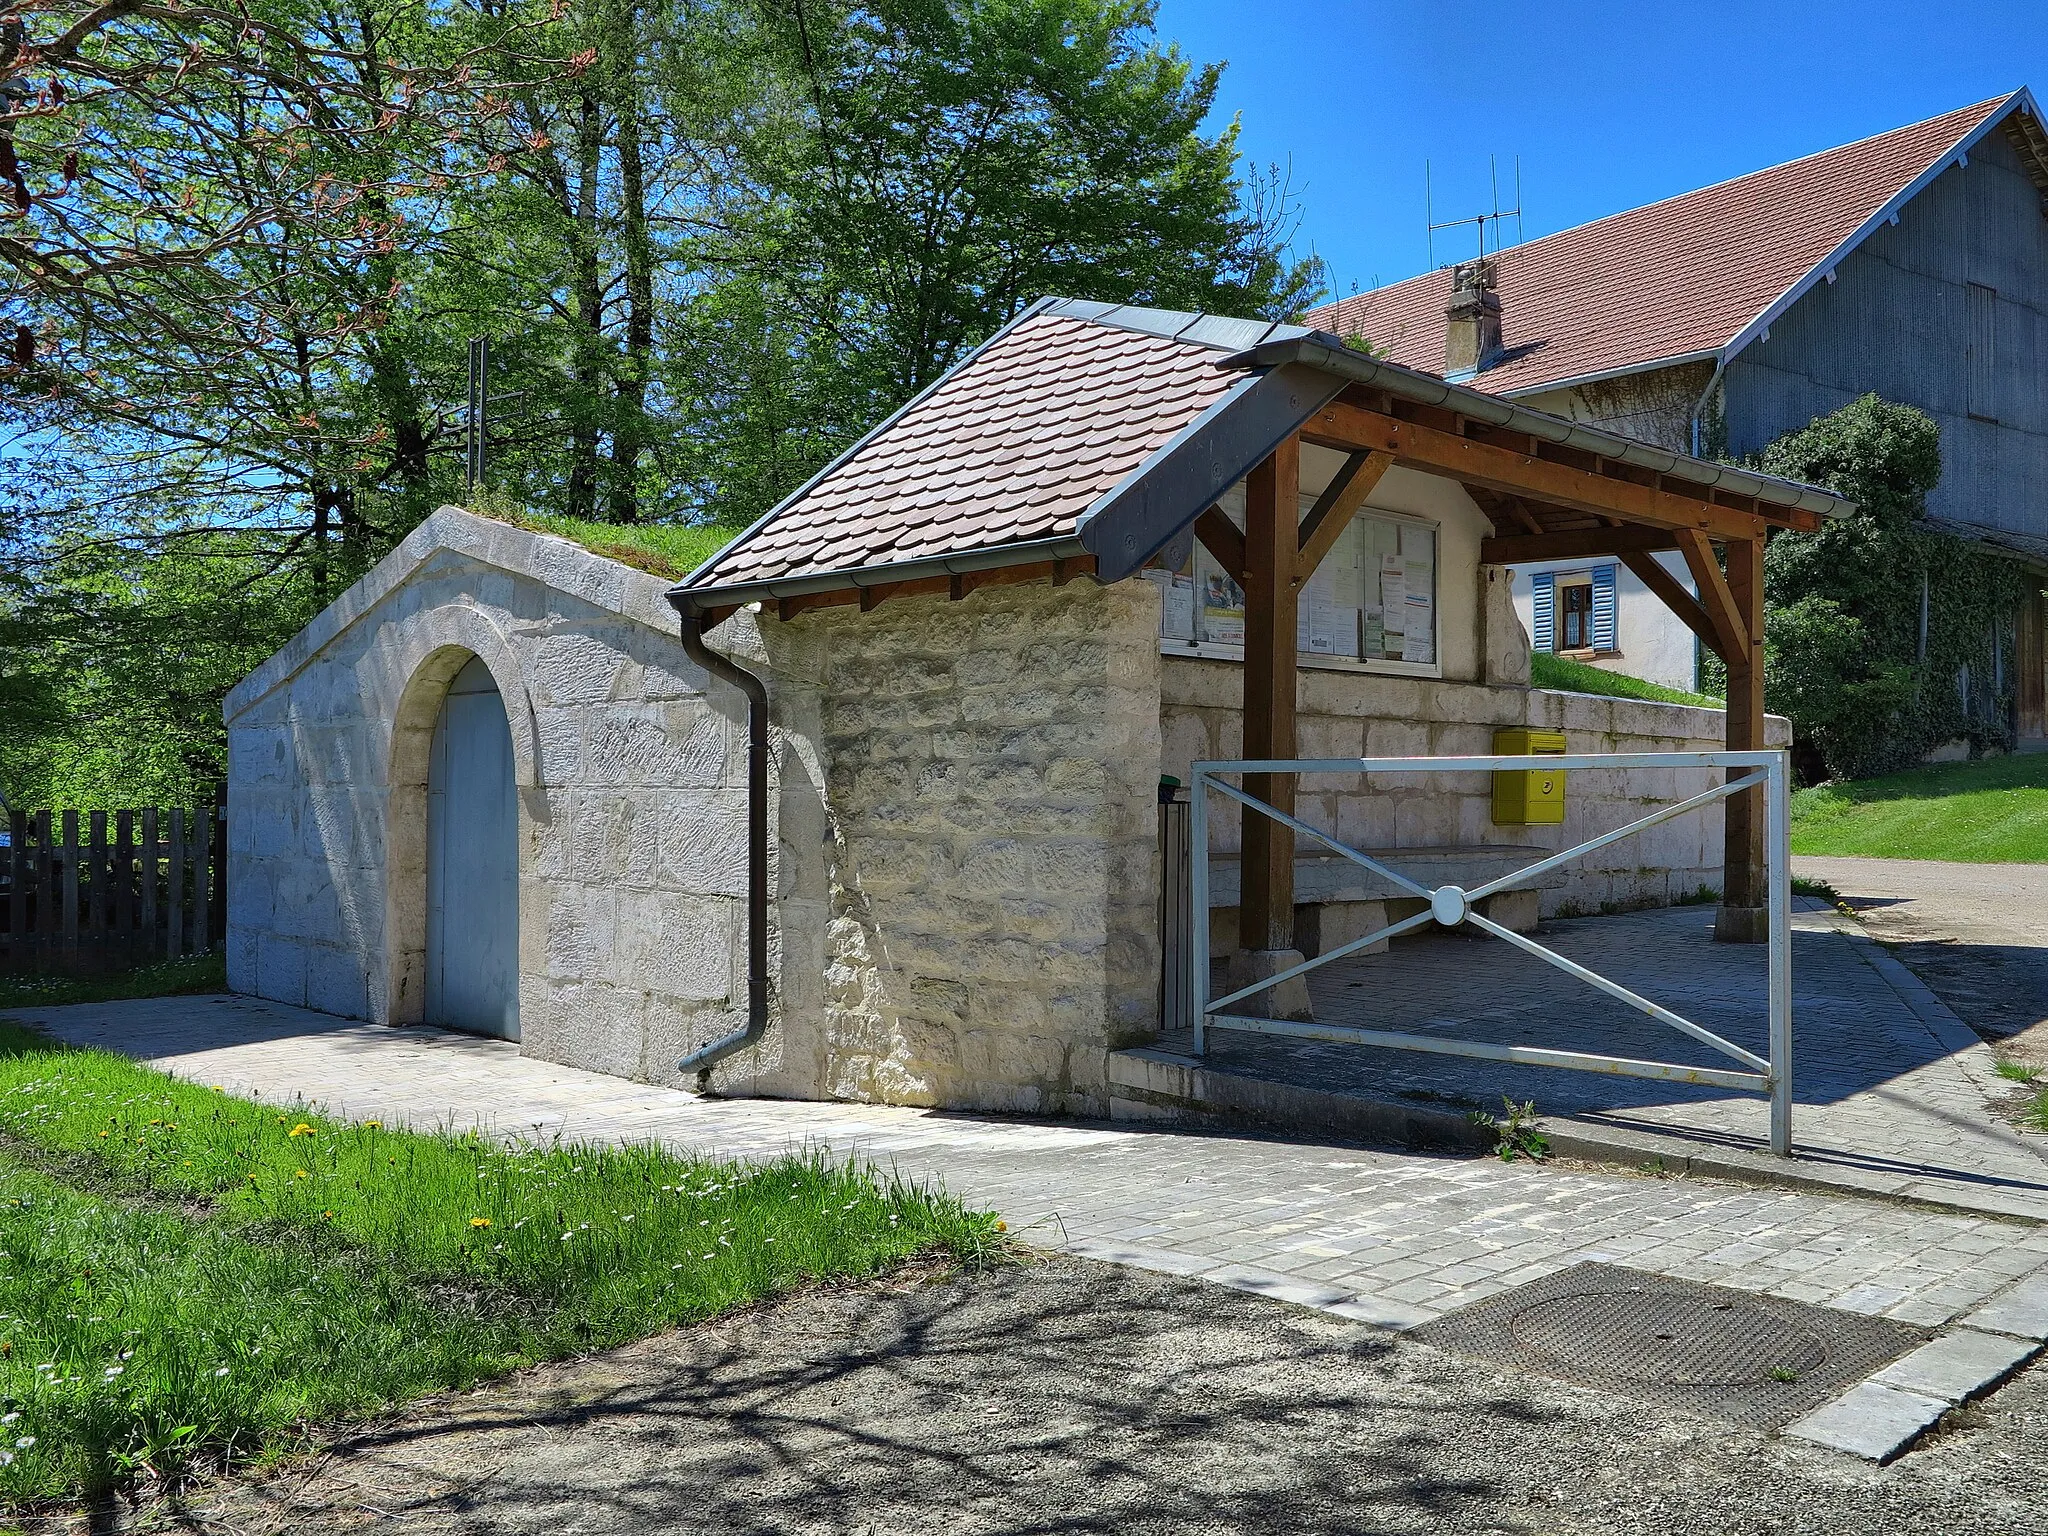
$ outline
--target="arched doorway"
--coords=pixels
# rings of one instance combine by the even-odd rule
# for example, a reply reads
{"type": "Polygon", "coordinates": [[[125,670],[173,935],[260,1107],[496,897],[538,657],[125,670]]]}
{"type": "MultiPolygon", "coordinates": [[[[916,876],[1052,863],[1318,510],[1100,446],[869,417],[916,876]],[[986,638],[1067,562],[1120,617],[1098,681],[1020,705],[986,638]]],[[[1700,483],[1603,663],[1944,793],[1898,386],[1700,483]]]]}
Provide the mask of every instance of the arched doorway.
{"type": "Polygon", "coordinates": [[[519,1039],[518,991],[517,806],[511,737],[498,687],[485,663],[473,656],[457,673],[444,698],[434,728],[427,784],[427,886],[425,1022],[511,1039],[519,1039]]]}

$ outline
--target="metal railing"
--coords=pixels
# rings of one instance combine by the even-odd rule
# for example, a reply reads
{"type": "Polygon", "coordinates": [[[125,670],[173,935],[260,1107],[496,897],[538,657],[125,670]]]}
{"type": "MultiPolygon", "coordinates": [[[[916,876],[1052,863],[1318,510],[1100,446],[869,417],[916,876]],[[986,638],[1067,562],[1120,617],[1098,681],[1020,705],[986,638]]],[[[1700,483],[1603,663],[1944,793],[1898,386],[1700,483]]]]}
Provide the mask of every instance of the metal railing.
{"type": "Polygon", "coordinates": [[[1790,1155],[1792,1042],[1789,849],[1789,757],[1783,750],[1722,752],[1214,761],[1193,764],[1188,811],[1190,941],[1185,948],[1194,1051],[1205,1055],[1208,1029],[1219,1028],[1714,1086],[1760,1093],[1770,1098],[1770,1149],[1790,1155]],[[1637,833],[1761,784],[1765,794],[1768,907],[1768,1058],[1759,1055],[1476,911],[1476,904],[1637,833]],[[1423,886],[1380,861],[1225,781],[1220,775],[1380,774],[1625,769],[1733,769],[1728,781],[1471,889],[1423,886]],[[1378,1030],[1228,1011],[1234,1005],[1368,947],[1433,923],[1449,928],[1465,923],[1500,939],[1740,1064],[1737,1068],[1707,1067],[1548,1048],[1378,1030]],[[1209,800],[1212,790],[1312,839],[1425,903],[1425,909],[1221,997],[1210,997],[1209,800]]]}
{"type": "Polygon", "coordinates": [[[1160,1015],[1168,1028],[1184,1027],[1191,1018],[1195,994],[1188,990],[1190,974],[1186,959],[1192,940],[1192,914],[1190,900],[1189,800],[1186,791],[1162,782],[1159,796],[1158,823],[1161,860],[1160,901],[1160,930],[1163,959],[1159,999],[1160,1015]]]}

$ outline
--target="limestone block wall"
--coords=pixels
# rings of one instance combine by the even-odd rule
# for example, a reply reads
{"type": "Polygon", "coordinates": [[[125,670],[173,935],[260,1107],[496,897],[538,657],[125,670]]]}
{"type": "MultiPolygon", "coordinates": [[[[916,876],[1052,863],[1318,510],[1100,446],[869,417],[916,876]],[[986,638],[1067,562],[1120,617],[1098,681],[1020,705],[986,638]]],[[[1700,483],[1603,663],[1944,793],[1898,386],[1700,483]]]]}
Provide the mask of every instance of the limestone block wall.
{"type": "Polygon", "coordinates": [[[763,618],[758,639],[771,674],[778,756],[778,950],[783,981],[772,1039],[778,1062],[733,1069],[733,1086],[792,1093],[811,1081],[832,1097],[1008,1110],[1100,1112],[1106,1108],[1106,1052],[1156,1032],[1156,787],[1160,755],[1158,592],[1149,582],[985,587],[955,602],[937,596],[897,598],[864,613],[852,606],[818,609],[785,623],[763,618]]]}
{"type": "MultiPolygon", "coordinates": [[[[1416,756],[1490,753],[1496,727],[1524,725],[1563,731],[1573,752],[1716,751],[1726,743],[1719,711],[1565,693],[1506,684],[1491,686],[1305,668],[1300,678],[1299,753],[1304,757],[1416,756]]],[[[1566,821],[1559,827],[1494,826],[1487,775],[1406,774],[1303,779],[1297,814],[1354,846],[1372,848],[1518,844],[1556,851],[1710,787],[1713,770],[1577,771],[1568,780],[1566,821]]],[[[1722,822],[1718,804],[1622,840],[1574,864],[1564,887],[1544,893],[1544,914],[1671,901],[1720,883],[1722,822]]],[[[1185,778],[1193,760],[1238,758],[1242,742],[1242,669],[1231,663],[1166,656],[1162,668],[1163,772],[1185,778]]],[[[1218,797],[1211,804],[1212,849],[1234,853],[1239,847],[1240,817],[1218,797]]],[[[1769,716],[1766,736],[1773,747],[1789,743],[1789,722],[1769,716]]]]}
{"type": "Polygon", "coordinates": [[[229,696],[230,778],[229,985],[235,990],[343,1015],[396,1023],[419,1020],[423,1003],[426,767],[433,723],[448,682],[472,654],[488,664],[508,711],[519,791],[519,996],[524,1053],[627,1077],[672,1081],[679,1056],[740,1024],[743,1009],[744,763],[737,699],[705,694],[705,678],[681,652],[663,581],[556,540],[445,508],[229,696]]]}

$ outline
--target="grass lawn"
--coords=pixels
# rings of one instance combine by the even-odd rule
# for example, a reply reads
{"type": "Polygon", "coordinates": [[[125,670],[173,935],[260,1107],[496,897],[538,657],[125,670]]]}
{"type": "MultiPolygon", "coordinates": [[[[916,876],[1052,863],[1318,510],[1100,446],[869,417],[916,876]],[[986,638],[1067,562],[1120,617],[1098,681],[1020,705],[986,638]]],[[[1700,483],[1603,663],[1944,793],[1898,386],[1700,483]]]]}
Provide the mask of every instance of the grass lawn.
{"type": "Polygon", "coordinates": [[[928,1251],[971,1260],[992,1250],[999,1224],[928,1190],[811,1156],[744,1168],[697,1161],[648,1147],[502,1146],[477,1136],[415,1134],[261,1105],[100,1052],[72,1050],[0,1021],[0,1500],[21,1509],[78,1498],[141,1475],[174,1478],[196,1466],[293,1450],[321,1425],[472,1383],[522,1364],[606,1348],[816,1281],[869,1276],[928,1251]]]}
{"type": "Polygon", "coordinates": [[[1822,785],[1795,793],[1791,802],[1793,852],[1800,854],[1845,855],[1980,862],[2048,862],[2048,755],[2030,754],[1919,768],[1879,778],[1822,785]]]}
{"type": "Polygon", "coordinates": [[[1724,701],[1717,697],[1686,692],[1594,666],[1571,658],[1539,652],[1532,654],[1532,685],[1554,690],[1719,709],[1724,708],[1724,701]]]}
{"type": "Polygon", "coordinates": [[[2031,1129],[2048,1132],[2048,1082],[2043,1082],[2048,1075],[2042,1068],[2007,1058],[1998,1060],[1996,1070],[2000,1076],[2022,1085],[2030,1097],[2019,1113],[2021,1121],[2031,1129]]]}
{"type": "Polygon", "coordinates": [[[9,1007],[55,1006],[74,1003],[226,991],[224,954],[215,952],[164,961],[122,972],[76,977],[53,975],[0,974],[0,1010],[9,1007]]]}

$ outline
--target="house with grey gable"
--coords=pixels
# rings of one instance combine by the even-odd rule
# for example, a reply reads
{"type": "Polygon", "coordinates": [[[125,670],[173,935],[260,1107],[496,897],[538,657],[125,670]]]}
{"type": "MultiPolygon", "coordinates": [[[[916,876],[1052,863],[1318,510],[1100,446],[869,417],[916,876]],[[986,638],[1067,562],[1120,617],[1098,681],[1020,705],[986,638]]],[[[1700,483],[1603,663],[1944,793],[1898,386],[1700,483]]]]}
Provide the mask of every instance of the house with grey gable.
{"type": "MultiPolygon", "coordinates": [[[[1361,355],[1308,328],[1050,299],[1032,307],[678,585],[548,534],[443,507],[230,694],[228,983],[235,991],[383,1024],[433,1023],[500,1036],[528,1055],[625,1077],[771,1095],[1046,1112],[1117,1110],[1122,1056],[1162,1028],[1161,778],[1249,750],[1332,758],[1489,752],[1501,728],[1558,730],[1580,751],[1665,751],[1786,742],[1754,690],[1730,713],[1531,689],[1528,640],[1489,544],[1524,519],[1633,537],[1676,525],[1725,550],[1737,586],[1715,600],[1738,637],[1764,530],[1848,512],[1826,493],[1638,444],[1361,355]]],[[[1575,778],[1561,824],[1499,824],[1486,775],[1324,776],[1287,799],[1302,820],[1444,882],[1476,883],[1721,782],[1713,769],[1656,767],[1575,778]]],[[[1218,870],[1252,870],[1205,913],[1217,951],[1282,960],[1376,931],[1410,898],[1219,813],[1211,850],[1218,870]]],[[[1753,890],[1754,821],[1739,795],[1540,879],[1485,899],[1485,911],[1512,929],[1560,908],[1669,901],[1713,884],[1753,890]]]]}
{"type": "MultiPolygon", "coordinates": [[[[1309,322],[1344,336],[1363,335],[1392,360],[1680,453],[1745,455],[1868,392],[1923,409],[1940,425],[1944,473],[1927,506],[1931,522],[2048,575],[2048,136],[2032,93],[2025,90],[1505,249],[1483,262],[1424,274],[1317,310],[1309,322]]],[[[1676,555],[1643,551],[1629,558],[1572,556],[1516,564],[1515,604],[1536,646],[1681,688],[1694,687],[1695,639],[1643,579],[1652,560],[1691,590],[1691,575],[1676,555]]],[[[2048,745],[2041,581],[2008,622],[2019,739],[2048,745]]]]}

